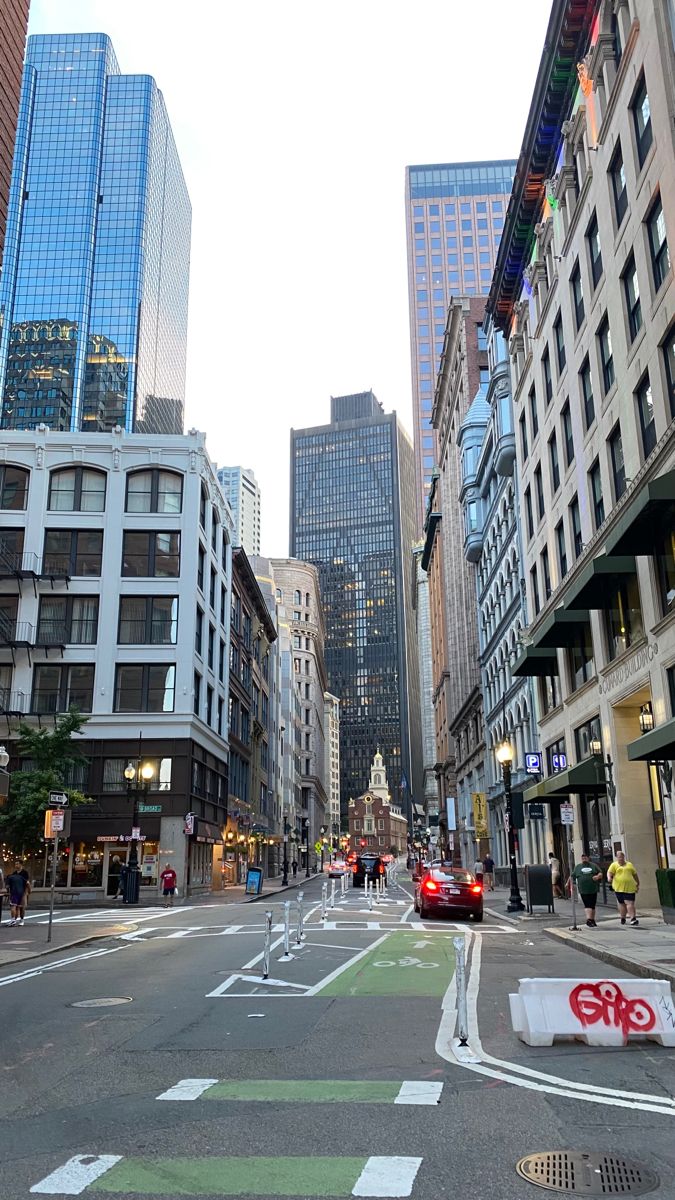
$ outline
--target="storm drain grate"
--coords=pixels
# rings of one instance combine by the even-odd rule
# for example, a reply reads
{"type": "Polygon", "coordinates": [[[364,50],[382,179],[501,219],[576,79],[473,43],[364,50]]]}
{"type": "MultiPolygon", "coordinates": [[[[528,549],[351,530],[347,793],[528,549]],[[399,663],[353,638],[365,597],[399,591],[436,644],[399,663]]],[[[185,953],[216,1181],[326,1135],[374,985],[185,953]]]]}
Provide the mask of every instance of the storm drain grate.
{"type": "Polygon", "coordinates": [[[659,1183],[659,1177],[655,1172],[639,1163],[609,1154],[595,1154],[576,1151],[552,1151],[528,1155],[517,1163],[516,1169],[520,1176],[536,1186],[554,1191],[584,1195],[605,1196],[643,1195],[655,1189],[659,1183]]]}

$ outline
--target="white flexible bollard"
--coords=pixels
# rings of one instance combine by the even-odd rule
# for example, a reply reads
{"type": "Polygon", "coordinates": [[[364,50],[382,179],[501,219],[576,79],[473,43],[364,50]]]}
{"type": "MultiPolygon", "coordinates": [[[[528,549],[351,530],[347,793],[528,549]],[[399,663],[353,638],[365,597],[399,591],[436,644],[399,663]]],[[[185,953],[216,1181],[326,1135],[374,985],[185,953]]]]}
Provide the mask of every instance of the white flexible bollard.
{"type": "Polygon", "coordinates": [[[325,921],[327,917],[327,883],[324,881],[322,885],[321,908],[321,917],[322,921],[325,921]]]}
{"type": "Polygon", "coordinates": [[[271,937],[273,915],[271,911],[265,911],[265,933],[264,940],[263,963],[262,978],[265,979],[269,978],[271,937]]]}
{"type": "Polygon", "coordinates": [[[335,896],[336,886],[334,877],[331,881],[330,907],[331,909],[335,909],[335,896]]]}
{"type": "Polygon", "coordinates": [[[301,890],[297,896],[297,917],[296,940],[296,945],[301,945],[304,935],[304,925],[303,904],[304,894],[301,890]]]}
{"type": "Polygon", "coordinates": [[[286,960],[291,958],[290,947],[290,917],[291,901],[286,901],[283,905],[283,952],[282,959],[286,960]]]}
{"type": "Polygon", "coordinates": [[[369,911],[373,911],[373,891],[372,886],[368,891],[367,895],[368,899],[368,907],[369,911]]]}
{"type": "Polygon", "coordinates": [[[464,936],[453,937],[456,959],[455,973],[456,983],[458,1024],[458,1037],[460,1045],[466,1046],[468,1041],[468,1025],[465,959],[465,940],[464,936]]]}

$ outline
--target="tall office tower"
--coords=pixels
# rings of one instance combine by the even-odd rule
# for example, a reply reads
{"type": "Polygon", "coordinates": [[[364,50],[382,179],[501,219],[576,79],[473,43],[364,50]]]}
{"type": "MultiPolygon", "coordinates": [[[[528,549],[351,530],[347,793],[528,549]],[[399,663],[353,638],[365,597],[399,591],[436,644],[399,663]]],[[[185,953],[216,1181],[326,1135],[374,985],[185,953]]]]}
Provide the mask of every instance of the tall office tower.
{"type": "Polygon", "coordinates": [[[406,168],[406,213],[414,436],[417,501],[417,518],[421,528],[435,460],[435,443],[431,420],[434,386],[440,363],[448,308],[451,296],[488,294],[516,166],[515,159],[447,164],[410,166],[406,168]]]}
{"type": "Polygon", "coordinates": [[[103,33],[30,36],[23,78],[0,295],[0,387],[3,428],[35,428],[42,423],[57,430],[102,431],[120,425],[128,432],[181,433],[184,400],[191,214],[190,203],[162,94],[149,75],[121,75],[110,40],[103,33]]]}
{"type": "Polygon", "coordinates": [[[260,488],[252,470],[237,466],[219,468],[217,473],[219,481],[232,510],[235,528],[234,544],[243,547],[247,555],[260,555],[260,521],[261,499],[260,488]]]}
{"type": "Polygon", "coordinates": [[[386,414],[371,391],[354,395],[331,398],[331,424],[291,431],[291,554],[314,563],[318,568],[326,626],[326,666],[330,691],[340,699],[340,793],[342,817],[346,818],[349,798],[361,795],[368,783],[371,759],[379,746],[387,764],[394,798],[409,816],[412,794],[419,794],[422,785],[419,684],[415,622],[410,612],[412,601],[412,548],[415,532],[413,443],[399,424],[395,413],[386,414]]]}
{"type": "Polygon", "coordinates": [[[2,250],[4,238],[20,95],[22,68],[28,18],[29,0],[3,0],[0,10],[0,265],[2,261],[2,250]]]}

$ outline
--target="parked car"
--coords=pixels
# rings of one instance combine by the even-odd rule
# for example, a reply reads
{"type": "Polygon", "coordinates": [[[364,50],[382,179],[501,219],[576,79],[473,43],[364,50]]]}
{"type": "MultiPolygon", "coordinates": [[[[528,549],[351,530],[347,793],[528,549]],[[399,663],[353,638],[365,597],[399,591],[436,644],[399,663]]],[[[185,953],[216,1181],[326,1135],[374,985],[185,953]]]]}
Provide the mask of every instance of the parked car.
{"type": "Polygon", "coordinates": [[[449,913],[455,916],[473,917],[474,921],[479,922],[483,921],[483,889],[470,871],[449,865],[432,864],[415,884],[414,908],[424,920],[433,913],[449,913]]]}
{"type": "Polygon", "coordinates": [[[357,856],[352,868],[353,874],[353,883],[354,887],[364,887],[366,878],[368,878],[374,884],[378,877],[385,874],[385,867],[380,857],[374,854],[363,854],[357,856]]]}
{"type": "Polygon", "coordinates": [[[328,865],[328,874],[329,878],[338,878],[347,873],[348,869],[346,862],[339,860],[335,860],[328,865]]]}

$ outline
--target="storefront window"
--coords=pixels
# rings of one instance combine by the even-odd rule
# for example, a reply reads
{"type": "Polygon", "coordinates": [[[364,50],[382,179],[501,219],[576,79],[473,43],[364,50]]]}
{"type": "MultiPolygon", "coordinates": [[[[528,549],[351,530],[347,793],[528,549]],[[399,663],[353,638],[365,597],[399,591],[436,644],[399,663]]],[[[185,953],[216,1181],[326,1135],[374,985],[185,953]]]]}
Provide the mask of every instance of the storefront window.
{"type": "Polygon", "coordinates": [[[140,887],[157,887],[159,875],[159,847],[157,842],[148,842],[142,845],[141,872],[140,887]]]}
{"type": "Polygon", "coordinates": [[[71,886],[76,887],[102,887],[103,877],[103,864],[104,854],[103,847],[95,843],[80,842],[73,845],[73,858],[71,886]]]}
{"type": "Polygon", "coordinates": [[[543,714],[547,713],[560,704],[559,686],[557,676],[546,676],[541,679],[540,684],[540,694],[543,714]]]}
{"type": "Polygon", "coordinates": [[[608,656],[611,660],[631,646],[634,642],[642,637],[644,633],[637,576],[628,576],[610,596],[604,614],[608,656]]]}
{"type": "MultiPolygon", "coordinates": [[[[108,792],[125,792],[127,788],[124,771],[129,762],[129,757],[121,758],[105,759],[103,763],[103,777],[102,790],[108,792]]],[[[169,791],[171,787],[171,776],[172,762],[171,758],[159,758],[151,756],[143,756],[142,763],[152,765],[154,772],[148,784],[148,790],[153,792],[162,791],[169,791]]]]}

